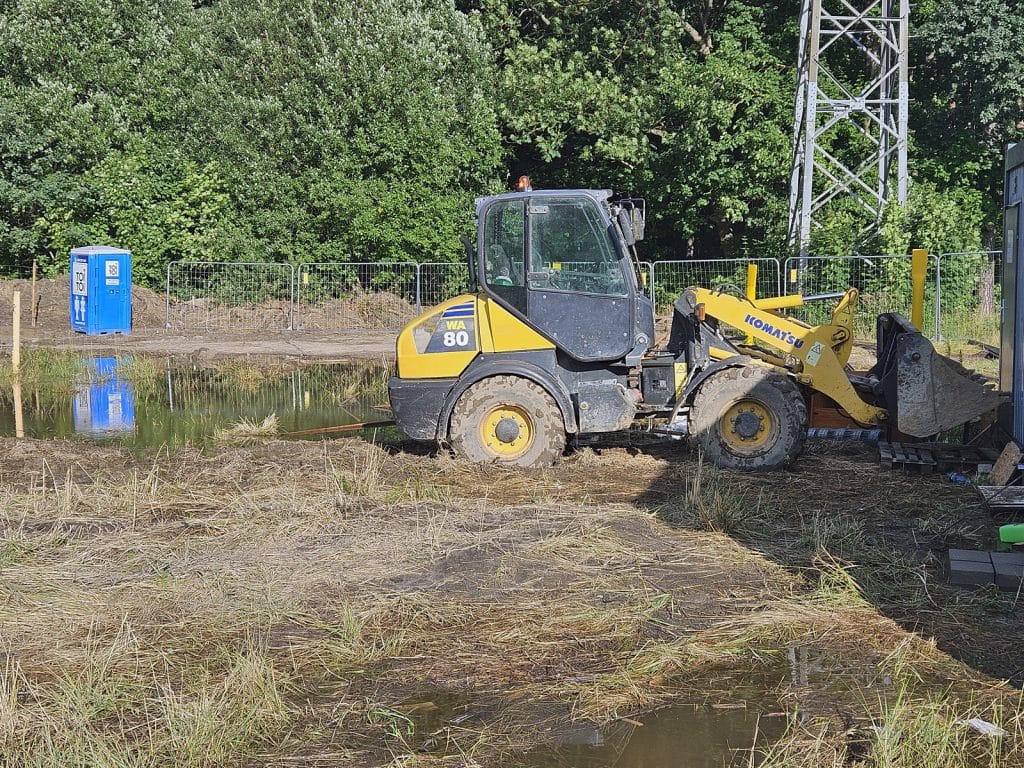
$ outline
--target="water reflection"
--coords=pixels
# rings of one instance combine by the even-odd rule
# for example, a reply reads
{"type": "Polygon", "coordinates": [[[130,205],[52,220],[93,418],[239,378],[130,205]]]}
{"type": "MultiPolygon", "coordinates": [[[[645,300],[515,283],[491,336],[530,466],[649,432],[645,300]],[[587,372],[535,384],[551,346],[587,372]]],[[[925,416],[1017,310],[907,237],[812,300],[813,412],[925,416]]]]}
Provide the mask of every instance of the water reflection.
{"type": "Polygon", "coordinates": [[[518,765],[527,768],[593,768],[663,766],[682,768],[722,768],[726,766],[757,766],[761,762],[754,748],[763,747],[776,741],[785,732],[786,720],[781,717],[765,717],[750,708],[722,709],[700,706],[666,708],[641,717],[637,724],[619,723],[608,731],[585,723],[577,724],[560,735],[557,745],[533,751],[518,765]]]}
{"type": "Polygon", "coordinates": [[[75,432],[81,436],[105,437],[135,431],[135,389],[132,383],[119,377],[117,359],[112,357],[91,359],[87,366],[87,377],[78,383],[72,401],[72,413],[75,432]]]}
{"type": "Polygon", "coordinates": [[[133,447],[206,443],[216,431],[244,420],[259,421],[275,413],[282,432],[390,419],[386,391],[388,372],[381,364],[318,364],[295,370],[237,361],[215,368],[183,365],[172,360],[113,358],[86,358],[69,374],[17,384],[0,392],[0,435],[114,441],[133,447]]]}
{"type": "Polygon", "coordinates": [[[735,767],[753,768],[762,764],[764,751],[784,736],[788,723],[771,691],[783,680],[787,669],[782,664],[765,670],[737,672],[705,683],[696,680],[696,690],[726,683],[735,696],[721,703],[671,706],[605,724],[572,719],[568,709],[558,703],[524,702],[509,710],[472,699],[471,695],[427,687],[395,707],[411,723],[410,735],[416,737],[409,743],[419,751],[451,754],[458,749],[450,738],[452,734],[465,735],[494,718],[499,722],[530,722],[535,739],[544,745],[521,755],[505,755],[500,764],[509,768],[720,768],[735,767]]]}

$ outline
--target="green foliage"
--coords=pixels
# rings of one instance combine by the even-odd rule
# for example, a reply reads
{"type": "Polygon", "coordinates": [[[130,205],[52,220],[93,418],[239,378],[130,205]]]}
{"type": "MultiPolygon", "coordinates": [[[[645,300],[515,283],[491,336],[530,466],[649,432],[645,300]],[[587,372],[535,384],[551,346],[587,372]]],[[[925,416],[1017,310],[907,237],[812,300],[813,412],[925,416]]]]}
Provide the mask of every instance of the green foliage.
{"type": "MultiPolygon", "coordinates": [[[[102,240],[134,251],[137,279],[154,284],[171,260],[378,261],[462,261],[457,236],[471,230],[473,197],[501,190],[503,176],[531,173],[538,187],[599,187],[642,196],[649,201],[649,227],[642,251],[648,259],[784,256],[799,6],[798,0],[654,0],[641,4],[547,0],[384,0],[375,4],[285,0],[8,0],[0,10],[0,271],[22,268],[38,258],[49,273],[64,268],[68,247],[102,240]]],[[[1001,207],[1001,154],[1005,142],[1024,139],[1024,18],[1019,0],[932,0],[915,4],[912,35],[911,200],[906,211],[889,210],[878,242],[863,241],[871,222],[852,199],[830,209],[815,237],[815,253],[901,252],[911,245],[954,250],[997,245],[1001,207]]],[[[863,76],[867,60],[854,55],[828,64],[849,77],[863,76]]],[[[853,131],[835,137],[829,151],[845,159],[862,139],[853,131]]]]}
{"type": "Polygon", "coordinates": [[[498,51],[500,72],[499,110],[504,132],[514,154],[513,164],[547,187],[588,185],[641,193],[652,203],[645,252],[674,259],[686,255],[681,240],[693,238],[702,257],[735,253],[747,234],[760,243],[777,238],[785,222],[794,77],[791,65],[797,4],[652,2],[642,5],[484,0],[480,4],[489,36],[498,51]]]}
{"type": "Polygon", "coordinates": [[[0,253],[15,266],[39,257],[50,270],[63,266],[69,246],[108,241],[134,251],[136,279],[157,284],[170,260],[442,260],[462,257],[457,237],[472,219],[472,196],[492,187],[501,152],[494,107],[486,94],[493,67],[478,24],[444,0],[384,1],[373,5],[229,0],[197,6],[176,0],[78,1],[20,0],[4,10],[0,32],[0,67],[12,75],[0,83],[0,166],[0,253]]]}
{"type": "MultiPolygon", "coordinates": [[[[201,167],[172,151],[158,152],[140,142],[133,142],[126,151],[114,150],[79,179],[85,193],[80,204],[73,207],[56,206],[35,221],[35,230],[42,234],[49,253],[62,255],[83,242],[130,243],[133,251],[133,280],[151,285],[162,282],[166,262],[174,260],[216,260],[218,251],[216,245],[219,225],[230,213],[230,199],[223,180],[212,165],[201,167]]],[[[43,267],[65,267],[63,257],[55,263],[43,267]]]]}
{"type": "Polygon", "coordinates": [[[913,248],[924,248],[932,253],[973,251],[981,248],[980,234],[983,215],[981,194],[976,190],[957,187],[942,189],[930,182],[919,182],[911,185],[906,206],[901,206],[892,200],[886,209],[879,239],[882,254],[906,254],[913,248]]]}
{"type": "Polygon", "coordinates": [[[201,123],[190,135],[191,151],[209,161],[232,157],[229,178],[243,221],[227,250],[242,256],[294,261],[359,260],[433,260],[459,257],[458,235],[471,219],[472,196],[491,180],[501,155],[493,108],[483,91],[492,77],[483,39],[475,23],[440,0],[413,2],[386,0],[372,6],[323,2],[299,4],[285,0],[225,0],[211,8],[198,77],[210,84],[197,96],[193,113],[201,123]]]}
{"type": "Polygon", "coordinates": [[[912,121],[920,147],[915,164],[921,174],[946,184],[965,184],[996,193],[988,203],[998,205],[998,190],[1001,186],[1001,156],[1005,143],[1024,139],[1024,59],[1021,55],[1021,41],[1024,37],[1024,8],[1019,0],[935,0],[916,9],[921,20],[915,34],[912,55],[916,64],[912,121]]]}

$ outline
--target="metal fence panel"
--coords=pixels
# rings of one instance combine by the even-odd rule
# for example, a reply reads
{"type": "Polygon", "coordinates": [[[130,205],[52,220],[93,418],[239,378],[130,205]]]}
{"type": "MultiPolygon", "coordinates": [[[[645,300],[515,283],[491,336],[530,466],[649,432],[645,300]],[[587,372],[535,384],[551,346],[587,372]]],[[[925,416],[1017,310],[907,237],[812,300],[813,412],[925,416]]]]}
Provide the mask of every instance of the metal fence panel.
{"type": "Polygon", "coordinates": [[[748,263],[758,265],[757,296],[762,298],[779,295],[780,289],[780,264],[774,257],[753,259],[726,259],[659,261],[653,263],[651,282],[654,300],[659,312],[665,311],[688,286],[714,288],[725,285],[732,285],[744,293],[746,284],[748,263]]]}
{"type": "Polygon", "coordinates": [[[294,268],[287,264],[271,263],[211,262],[179,262],[168,263],[165,293],[165,327],[169,329],[192,330],[230,329],[287,330],[292,329],[294,268]]]}
{"type": "Polygon", "coordinates": [[[420,309],[432,307],[469,291],[469,269],[467,264],[463,262],[431,262],[418,265],[417,305],[420,309]]]}
{"type": "MultiPolygon", "coordinates": [[[[165,324],[168,329],[195,330],[236,329],[287,330],[398,329],[424,309],[468,291],[469,268],[462,262],[398,263],[341,262],[305,264],[298,267],[275,263],[173,262],[167,266],[165,324]]],[[[726,283],[745,289],[747,264],[758,264],[758,297],[792,293],[810,295],[840,292],[851,286],[861,291],[856,333],[859,338],[873,339],[875,315],[892,310],[909,316],[911,298],[910,256],[821,256],[788,258],[783,265],[771,258],[640,262],[648,277],[648,292],[662,313],[689,284],[713,288],[726,283]]],[[[937,338],[976,339],[992,343],[998,339],[1000,295],[1000,250],[930,255],[926,280],[924,333],[937,338]]],[[[823,301],[790,311],[809,324],[829,323],[834,301],[823,301]]]]}
{"type": "MultiPolygon", "coordinates": [[[[841,292],[852,286],[860,292],[855,329],[855,337],[874,340],[876,333],[876,315],[886,312],[897,312],[909,318],[911,313],[911,255],[872,255],[868,256],[831,256],[789,257],[784,266],[786,292],[809,296],[841,292]]],[[[934,335],[938,310],[939,280],[939,262],[935,256],[929,256],[926,274],[924,319],[922,332],[930,336],[934,335]]],[[[824,300],[792,310],[792,314],[805,322],[815,325],[829,323],[836,301],[824,300]]]]}
{"type": "MultiPolygon", "coordinates": [[[[469,271],[467,265],[461,262],[432,262],[419,264],[417,292],[417,305],[422,309],[431,307],[469,291],[469,271]]],[[[650,262],[640,261],[640,269],[647,277],[645,291],[653,300],[653,281],[652,266],[650,262]]],[[[562,262],[562,268],[572,268],[572,263],[562,262]]]]}
{"type": "Polygon", "coordinates": [[[964,340],[971,339],[998,345],[1000,336],[1001,274],[1002,252],[992,250],[938,254],[939,295],[936,314],[937,338],[953,340],[964,340]]]}
{"type": "Polygon", "coordinates": [[[416,306],[418,278],[417,264],[410,262],[376,263],[360,262],[336,262],[332,263],[312,263],[300,265],[296,278],[296,328],[303,330],[342,330],[355,328],[382,330],[397,330],[418,314],[416,306]]]}

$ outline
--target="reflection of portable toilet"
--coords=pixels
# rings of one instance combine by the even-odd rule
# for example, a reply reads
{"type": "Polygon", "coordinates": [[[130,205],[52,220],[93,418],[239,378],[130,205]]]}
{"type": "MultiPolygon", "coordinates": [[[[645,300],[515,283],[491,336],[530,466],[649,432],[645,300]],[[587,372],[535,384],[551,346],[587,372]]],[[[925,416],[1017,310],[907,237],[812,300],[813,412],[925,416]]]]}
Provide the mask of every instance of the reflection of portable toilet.
{"type": "Polygon", "coordinates": [[[93,246],[72,249],[70,253],[70,317],[72,330],[92,335],[114,333],[129,334],[131,329],[131,255],[129,251],[107,246],[93,246]]]}
{"type": "Polygon", "coordinates": [[[95,358],[91,362],[88,381],[77,388],[72,405],[75,433],[99,436],[135,431],[135,414],[134,389],[131,383],[119,379],[117,375],[117,358],[95,358]]]}

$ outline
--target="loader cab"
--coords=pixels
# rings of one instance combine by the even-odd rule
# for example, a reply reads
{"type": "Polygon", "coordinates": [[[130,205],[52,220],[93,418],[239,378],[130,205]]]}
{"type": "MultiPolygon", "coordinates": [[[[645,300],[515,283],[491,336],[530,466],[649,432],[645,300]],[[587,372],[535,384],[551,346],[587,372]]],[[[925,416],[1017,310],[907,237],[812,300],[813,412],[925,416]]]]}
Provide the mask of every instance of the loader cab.
{"type": "Polygon", "coordinates": [[[613,361],[650,347],[653,337],[653,305],[643,294],[629,249],[637,232],[630,224],[632,212],[620,220],[609,205],[610,191],[580,190],[557,190],[506,194],[477,200],[478,238],[476,273],[482,290],[528,325],[551,340],[563,353],[580,362],[613,361]]]}

